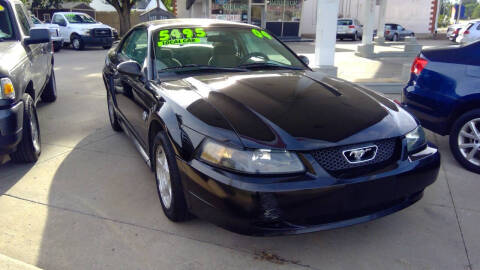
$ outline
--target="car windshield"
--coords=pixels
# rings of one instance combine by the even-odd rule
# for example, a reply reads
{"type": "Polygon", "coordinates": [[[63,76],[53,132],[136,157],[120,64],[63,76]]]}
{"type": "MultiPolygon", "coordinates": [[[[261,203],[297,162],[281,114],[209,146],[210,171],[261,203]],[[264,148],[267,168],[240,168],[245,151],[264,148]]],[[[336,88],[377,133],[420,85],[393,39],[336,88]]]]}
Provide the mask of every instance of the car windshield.
{"type": "Polygon", "coordinates": [[[277,40],[264,30],[253,28],[215,27],[195,27],[187,28],[160,29],[152,34],[155,54],[155,66],[158,72],[179,72],[196,70],[223,71],[235,71],[257,69],[304,69],[305,67],[301,61],[277,40]]]}
{"type": "Polygon", "coordinates": [[[39,19],[34,16],[31,16],[31,18],[34,24],[42,24],[42,23],[39,19]]]}
{"type": "Polygon", "coordinates": [[[5,6],[0,3],[0,41],[9,39],[13,39],[13,31],[9,13],[5,6]]]}
{"type": "Polygon", "coordinates": [[[343,25],[345,26],[352,25],[352,20],[338,20],[337,23],[337,25],[343,25]]]}
{"type": "Polygon", "coordinates": [[[96,21],[92,18],[89,16],[85,14],[65,14],[65,16],[69,23],[96,23],[96,21]]]}

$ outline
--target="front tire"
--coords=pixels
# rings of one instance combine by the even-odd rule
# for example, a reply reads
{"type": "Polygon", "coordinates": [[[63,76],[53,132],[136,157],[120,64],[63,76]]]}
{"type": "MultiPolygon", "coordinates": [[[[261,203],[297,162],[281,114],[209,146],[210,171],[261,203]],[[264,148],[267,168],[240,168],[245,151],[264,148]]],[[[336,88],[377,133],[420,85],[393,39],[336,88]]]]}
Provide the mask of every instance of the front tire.
{"type": "Polygon", "coordinates": [[[57,97],[57,93],[55,75],[53,66],[51,70],[51,75],[47,84],[41,96],[42,101],[47,102],[53,102],[55,101],[57,97]]]}
{"type": "Polygon", "coordinates": [[[183,189],[181,182],[180,175],[173,149],[165,132],[158,132],[153,141],[152,166],[155,172],[155,175],[158,195],[164,212],[168,219],[175,222],[180,222],[189,219],[189,215],[183,189]]]}
{"type": "Polygon", "coordinates": [[[110,122],[112,129],[117,132],[121,132],[122,130],[122,128],[118,120],[118,117],[115,111],[113,98],[110,92],[110,91],[107,90],[107,103],[110,122]]]}
{"type": "Polygon", "coordinates": [[[17,147],[17,151],[9,155],[13,161],[19,163],[29,163],[37,161],[41,153],[41,147],[40,132],[36,110],[34,102],[30,95],[26,94],[24,97],[24,111],[23,124],[22,139],[17,147]]]}
{"type": "Polygon", "coordinates": [[[473,172],[480,174],[480,110],[473,110],[464,114],[458,118],[453,125],[449,140],[452,153],[456,160],[465,168],[473,172]]]}
{"type": "Polygon", "coordinates": [[[84,48],[84,44],[82,40],[78,35],[74,35],[71,40],[72,45],[75,50],[83,50],[84,48]]]}

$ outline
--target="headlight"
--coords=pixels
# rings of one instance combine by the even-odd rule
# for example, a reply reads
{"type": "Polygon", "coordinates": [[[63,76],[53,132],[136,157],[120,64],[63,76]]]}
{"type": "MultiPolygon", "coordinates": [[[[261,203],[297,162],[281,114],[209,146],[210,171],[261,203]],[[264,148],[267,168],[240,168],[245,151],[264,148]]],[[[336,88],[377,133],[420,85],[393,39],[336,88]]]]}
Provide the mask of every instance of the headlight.
{"type": "Polygon", "coordinates": [[[14,99],[15,97],[15,91],[12,83],[10,79],[8,78],[3,78],[1,79],[0,80],[1,85],[0,98],[3,99],[14,99]]]}
{"type": "Polygon", "coordinates": [[[50,28],[49,30],[52,37],[58,36],[57,35],[57,30],[53,28],[50,28]]]}
{"type": "Polygon", "coordinates": [[[425,147],[426,143],[426,138],[425,133],[422,127],[420,126],[419,126],[412,131],[406,134],[407,146],[408,153],[413,153],[418,151],[425,147]]]}
{"type": "Polygon", "coordinates": [[[91,30],[85,30],[84,35],[90,36],[89,35],[91,34],[91,30]]]}
{"type": "Polygon", "coordinates": [[[273,174],[303,172],[305,169],[303,164],[296,154],[287,151],[263,149],[251,150],[242,150],[231,148],[209,140],[208,140],[203,143],[199,157],[202,160],[210,164],[241,172],[248,173],[273,174]]]}

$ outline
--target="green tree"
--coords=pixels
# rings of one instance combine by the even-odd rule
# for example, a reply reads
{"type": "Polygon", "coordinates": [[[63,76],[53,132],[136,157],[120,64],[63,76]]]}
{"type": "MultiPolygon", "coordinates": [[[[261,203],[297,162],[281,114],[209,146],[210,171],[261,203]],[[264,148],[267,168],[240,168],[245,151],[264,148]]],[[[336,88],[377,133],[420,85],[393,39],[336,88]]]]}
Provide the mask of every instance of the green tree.
{"type": "Polygon", "coordinates": [[[106,0],[109,4],[113,6],[117,12],[119,16],[120,28],[120,35],[122,36],[130,29],[131,25],[130,15],[132,7],[134,6],[137,1],[138,0],[106,0]]]}
{"type": "Polygon", "coordinates": [[[476,19],[480,18],[480,5],[477,5],[473,11],[471,17],[472,19],[476,19]]]}

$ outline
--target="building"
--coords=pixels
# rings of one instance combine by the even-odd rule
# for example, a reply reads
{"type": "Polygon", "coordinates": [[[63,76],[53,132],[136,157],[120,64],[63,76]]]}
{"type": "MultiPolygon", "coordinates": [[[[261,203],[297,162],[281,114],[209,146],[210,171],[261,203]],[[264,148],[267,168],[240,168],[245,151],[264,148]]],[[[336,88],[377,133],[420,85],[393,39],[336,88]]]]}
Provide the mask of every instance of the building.
{"type": "MultiPolygon", "coordinates": [[[[413,31],[418,35],[429,35],[435,31],[436,23],[436,15],[434,11],[439,0],[387,0],[385,18],[385,22],[390,23],[396,23],[401,25],[408,29],[413,31]]],[[[314,36],[316,27],[317,1],[307,0],[303,6],[300,35],[307,36],[314,36]]],[[[353,18],[358,19],[361,23],[365,22],[363,10],[364,0],[339,0],[339,7],[338,18],[353,18]]],[[[379,14],[379,7],[377,4],[375,14],[379,14]]],[[[378,25],[378,16],[375,16],[375,25],[378,25]]]]}
{"type": "Polygon", "coordinates": [[[300,23],[302,12],[302,8],[303,0],[177,0],[177,17],[202,18],[208,18],[225,20],[248,23],[264,27],[280,37],[298,37],[300,33],[300,23]]]}
{"type": "MultiPolygon", "coordinates": [[[[248,23],[261,26],[266,28],[278,36],[286,38],[303,36],[312,37],[315,35],[317,12],[317,0],[177,0],[177,17],[204,18],[210,18],[241,22],[248,23]]],[[[420,34],[432,33],[435,26],[436,16],[432,16],[433,8],[439,0],[387,0],[386,17],[386,22],[397,23],[420,34]]],[[[361,22],[365,21],[362,10],[365,0],[338,0],[339,4],[339,9],[338,16],[356,18],[361,22]]],[[[379,14],[377,5],[375,14],[379,14]]],[[[375,26],[378,22],[377,16],[375,19],[375,26]]]]}

